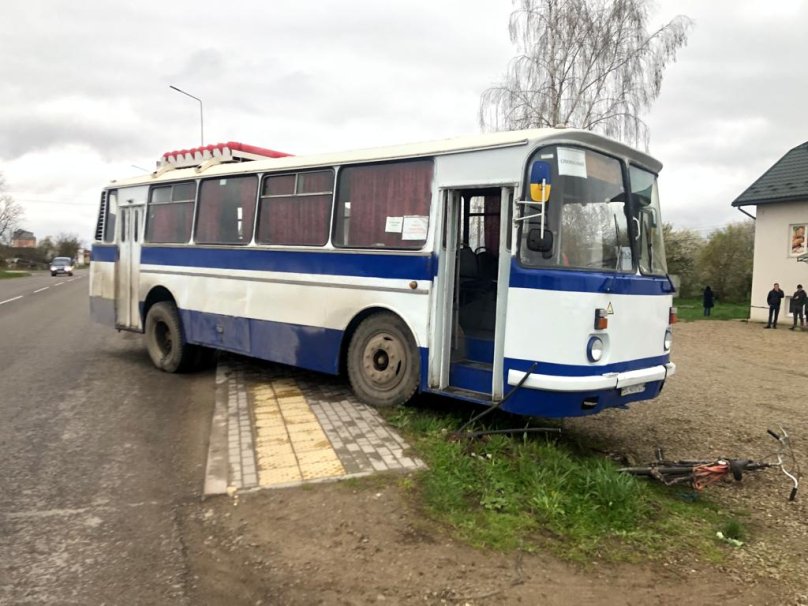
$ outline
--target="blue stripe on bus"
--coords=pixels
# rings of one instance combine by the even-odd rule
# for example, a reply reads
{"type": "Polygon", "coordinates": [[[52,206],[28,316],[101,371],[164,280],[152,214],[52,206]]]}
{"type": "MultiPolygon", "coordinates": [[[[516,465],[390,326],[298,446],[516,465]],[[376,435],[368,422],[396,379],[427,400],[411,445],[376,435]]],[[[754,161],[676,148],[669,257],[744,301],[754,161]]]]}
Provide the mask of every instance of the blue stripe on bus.
{"type": "Polygon", "coordinates": [[[118,245],[104,245],[96,243],[92,245],[91,254],[91,261],[108,262],[115,262],[117,259],[118,245]]]}
{"type": "Polygon", "coordinates": [[[631,274],[617,274],[602,272],[583,271],[571,269],[529,269],[522,266],[514,259],[511,264],[510,287],[559,291],[598,293],[610,293],[628,295],[669,295],[673,293],[673,289],[668,279],[663,277],[638,276],[631,274]]]}
{"type": "Polygon", "coordinates": [[[141,264],[244,270],[269,271],[293,273],[419,280],[433,280],[433,256],[428,254],[415,256],[384,253],[281,251],[282,250],[182,247],[161,247],[143,246],[141,253],[141,264]]]}
{"type": "Polygon", "coordinates": [[[542,391],[523,388],[515,392],[505,403],[501,408],[506,411],[515,414],[551,418],[558,418],[596,414],[608,408],[624,408],[630,403],[642,400],[650,400],[657,397],[661,390],[663,381],[654,381],[646,384],[644,391],[636,394],[622,395],[619,389],[604,390],[589,392],[558,392],[542,391]]]}
{"type": "Polygon", "coordinates": [[[344,331],[324,328],[229,316],[191,310],[181,309],[180,313],[187,342],[240,353],[266,360],[332,374],[338,373],[340,347],[344,331]]]}

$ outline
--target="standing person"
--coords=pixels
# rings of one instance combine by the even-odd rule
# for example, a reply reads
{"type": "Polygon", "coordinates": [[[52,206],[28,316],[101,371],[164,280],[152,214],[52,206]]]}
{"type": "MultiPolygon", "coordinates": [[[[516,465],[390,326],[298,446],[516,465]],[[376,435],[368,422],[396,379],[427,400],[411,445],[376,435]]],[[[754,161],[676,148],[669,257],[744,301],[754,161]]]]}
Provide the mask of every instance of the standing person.
{"type": "Polygon", "coordinates": [[[801,284],[797,284],[797,289],[792,296],[791,300],[790,309],[793,315],[793,324],[790,330],[795,330],[797,325],[797,321],[799,317],[801,331],[804,330],[804,312],[803,310],[808,300],[808,295],[801,284]]]}
{"type": "Polygon", "coordinates": [[[771,289],[767,296],[767,303],[769,306],[768,324],[763,328],[777,328],[777,322],[779,315],[782,298],[784,297],[784,293],[780,288],[778,283],[774,283],[772,291],[771,289]]]}
{"type": "Polygon", "coordinates": [[[711,316],[711,310],[714,306],[714,294],[709,285],[704,288],[703,294],[703,300],[704,316],[711,316]]]}

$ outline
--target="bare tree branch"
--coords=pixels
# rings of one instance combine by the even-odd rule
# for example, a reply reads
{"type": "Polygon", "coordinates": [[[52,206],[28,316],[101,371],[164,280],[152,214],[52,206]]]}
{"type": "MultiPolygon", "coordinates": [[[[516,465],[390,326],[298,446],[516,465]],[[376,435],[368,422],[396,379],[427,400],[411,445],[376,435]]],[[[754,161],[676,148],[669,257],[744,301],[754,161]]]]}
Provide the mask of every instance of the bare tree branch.
{"type": "Polygon", "coordinates": [[[16,202],[11,195],[3,193],[5,190],[5,181],[1,173],[0,176],[0,243],[5,244],[10,244],[14,232],[18,227],[24,215],[24,211],[20,204],[16,202]]]}
{"type": "Polygon", "coordinates": [[[515,8],[509,22],[509,35],[518,52],[517,56],[509,62],[503,82],[482,92],[479,117],[482,128],[496,130],[564,125],[595,130],[636,145],[648,143],[648,129],[640,115],[649,109],[660,93],[665,66],[676,59],[676,52],[685,45],[693,21],[681,15],[652,32],[648,32],[648,0],[513,0],[515,8]]]}

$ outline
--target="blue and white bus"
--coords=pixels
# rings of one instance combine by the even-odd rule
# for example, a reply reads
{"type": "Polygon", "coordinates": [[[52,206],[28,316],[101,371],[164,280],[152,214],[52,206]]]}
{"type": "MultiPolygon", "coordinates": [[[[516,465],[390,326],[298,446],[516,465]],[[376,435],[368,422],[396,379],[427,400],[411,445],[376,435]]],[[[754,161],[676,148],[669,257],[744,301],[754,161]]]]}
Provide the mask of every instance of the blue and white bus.
{"type": "Polygon", "coordinates": [[[565,129],[535,129],[333,154],[294,156],[233,143],[165,154],[154,174],[110,183],[103,191],[91,263],[90,300],[92,318],[119,329],[144,333],[146,347],[156,367],[171,373],[190,368],[209,350],[223,350],[325,373],[346,373],[358,398],[375,406],[406,403],[417,392],[429,392],[489,405],[510,395],[502,408],[515,413],[548,417],[581,416],[657,396],[676,367],[670,360],[673,285],[667,276],[657,184],[661,164],[650,156],[590,132],[565,129]]]}

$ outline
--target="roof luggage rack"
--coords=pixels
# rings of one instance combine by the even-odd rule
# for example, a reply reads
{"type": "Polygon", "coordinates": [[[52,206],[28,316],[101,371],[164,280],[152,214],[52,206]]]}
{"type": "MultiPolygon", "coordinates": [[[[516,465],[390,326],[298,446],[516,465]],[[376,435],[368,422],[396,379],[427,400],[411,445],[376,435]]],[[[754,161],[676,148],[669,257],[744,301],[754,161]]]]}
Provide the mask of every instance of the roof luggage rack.
{"type": "Polygon", "coordinates": [[[227,162],[240,162],[291,156],[291,154],[232,141],[223,143],[167,152],[163,154],[159,163],[159,167],[152,175],[157,176],[173,169],[194,167],[199,173],[214,165],[227,162]]]}

